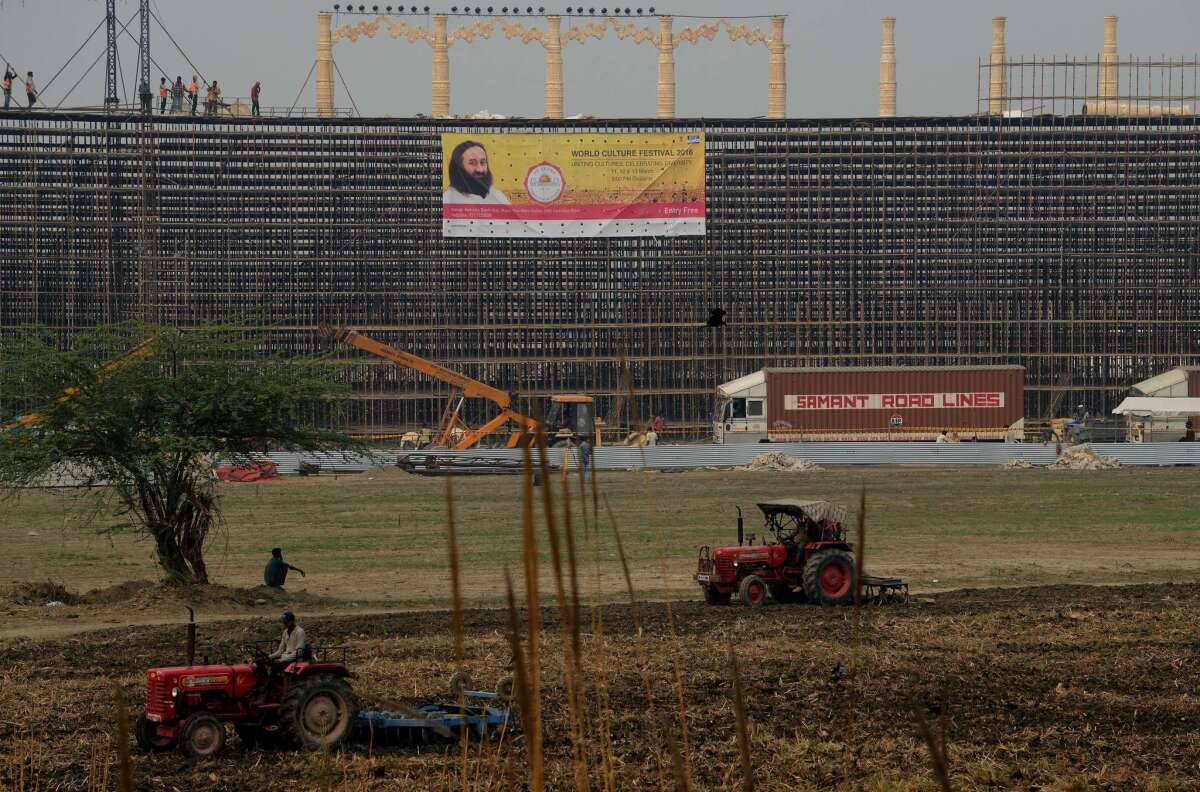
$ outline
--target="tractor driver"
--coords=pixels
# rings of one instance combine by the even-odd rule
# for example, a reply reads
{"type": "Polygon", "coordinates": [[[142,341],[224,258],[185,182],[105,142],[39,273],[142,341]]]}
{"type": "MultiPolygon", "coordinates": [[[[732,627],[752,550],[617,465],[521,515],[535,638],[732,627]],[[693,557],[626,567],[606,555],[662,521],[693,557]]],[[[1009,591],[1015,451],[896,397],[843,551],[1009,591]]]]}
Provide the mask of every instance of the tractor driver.
{"type": "Polygon", "coordinates": [[[285,610],[280,618],[283,625],[283,631],[279,647],[268,656],[274,667],[281,667],[297,660],[305,659],[311,651],[304,630],[297,625],[294,614],[289,610],[285,610]]]}

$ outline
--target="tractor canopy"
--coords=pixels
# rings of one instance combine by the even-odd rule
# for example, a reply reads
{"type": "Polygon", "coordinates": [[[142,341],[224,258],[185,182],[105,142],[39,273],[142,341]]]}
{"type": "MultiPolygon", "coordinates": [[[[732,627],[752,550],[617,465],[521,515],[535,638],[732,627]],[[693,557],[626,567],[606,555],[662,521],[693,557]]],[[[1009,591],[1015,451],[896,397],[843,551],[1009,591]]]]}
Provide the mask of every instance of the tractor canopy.
{"type": "Polygon", "coordinates": [[[778,515],[796,518],[807,516],[815,522],[827,519],[837,523],[844,523],[849,515],[845,506],[826,501],[791,499],[780,499],[771,501],[761,502],[757,504],[760,509],[768,520],[778,515]]]}
{"type": "Polygon", "coordinates": [[[802,534],[808,541],[841,540],[844,534],[843,524],[848,514],[845,506],[825,501],[811,501],[795,499],[781,499],[757,504],[764,515],[767,529],[784,541],[796,541],[802,534]],[[805,518],[811,522],[806,525],[805,518]]]}

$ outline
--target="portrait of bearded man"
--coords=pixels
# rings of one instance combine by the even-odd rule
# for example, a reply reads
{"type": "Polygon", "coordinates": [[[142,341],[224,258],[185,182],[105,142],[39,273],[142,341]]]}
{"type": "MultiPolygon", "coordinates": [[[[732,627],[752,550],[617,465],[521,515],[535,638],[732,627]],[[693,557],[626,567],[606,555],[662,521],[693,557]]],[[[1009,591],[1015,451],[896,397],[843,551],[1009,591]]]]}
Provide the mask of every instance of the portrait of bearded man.
{"type": "Polygon", "coordinates": [[[493,175],[489,165],[486,149],[482,144],[471,140],[467,140],[458,144],[451,153],[449,165],[449,173],[450,187],[443,194],[443,204],[464,204],[473,203],[496,204],[510,204],[509,200],[505,194],[493,185],[493,175]]]}

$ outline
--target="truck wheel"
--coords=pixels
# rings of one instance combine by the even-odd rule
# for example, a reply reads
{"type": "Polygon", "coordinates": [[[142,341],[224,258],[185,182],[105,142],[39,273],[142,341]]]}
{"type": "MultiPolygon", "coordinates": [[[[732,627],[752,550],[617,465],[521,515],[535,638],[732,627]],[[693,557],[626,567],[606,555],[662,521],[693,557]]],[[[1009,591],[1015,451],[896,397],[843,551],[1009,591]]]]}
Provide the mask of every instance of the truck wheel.
{"type": "Polygon", "coordinates": [[[757,607],[763,605],[766,599],[767,591],[766,585],[758,575],[750,575],[742,580],[739,591],[739,595],[743,605],[750,607],[757,607]]]}
{"type": "Polygon", "coordinates": [[[147,719],[143,713],[136,719],[134,730],[136,743],[144,751],[160,751],[169,750],[175,747],[175,737],[162,737],[157,734],[157,724],[147,719]]]}
{"type": "Polygon", "coordinates": [[[804,589],[809,601],[827,605],[845,605],[853,602],[856,579],[856,573],[852,555],[842,550],[831,549],[816,553],[809,559],[804,568],[803,575],[804,589]]]}
{"type": "Polygon", "coordinates": [[[732,592],[723,592],[712,586],[704,586],[703,590],[704,594],[705,602],[710,605],[719,605],[724,606],[730,603],[732,592]]]}
{"type": "Polygon", "coordinates": [[[218,755],[224,749],[226,742],[225,725],[209,712],[199,712],[191,715],[185,720],[180,730],[180,744],[184,754],[193,759],[209,758],[218,755]]]}
{"type": "Polygon", "coordinates": [[[344,743],[351,733],[359,708],[357,700],[347,682],[339,677],[323,675],[299,680],[285,695],[280,706],[280,729],[296,746],[307,749],[333,749],[344,743]]]}

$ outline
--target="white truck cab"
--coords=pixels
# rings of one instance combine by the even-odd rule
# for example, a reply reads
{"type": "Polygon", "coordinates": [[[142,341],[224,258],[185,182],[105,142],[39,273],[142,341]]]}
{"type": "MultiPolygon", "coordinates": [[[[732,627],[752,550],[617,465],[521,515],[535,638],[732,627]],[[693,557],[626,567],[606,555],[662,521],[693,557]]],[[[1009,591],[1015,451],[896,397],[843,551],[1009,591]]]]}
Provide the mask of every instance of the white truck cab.
{"type": "Polygon", "coordinates": [[[760,370],[720,385],[716,390],[716,395],[713,424],[714,428],[714,442],[719,443],[754,443],[768,439],[766,371],[760,370]]]}

